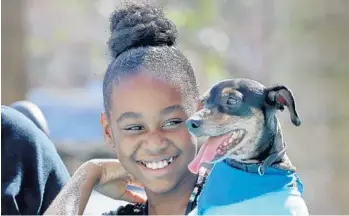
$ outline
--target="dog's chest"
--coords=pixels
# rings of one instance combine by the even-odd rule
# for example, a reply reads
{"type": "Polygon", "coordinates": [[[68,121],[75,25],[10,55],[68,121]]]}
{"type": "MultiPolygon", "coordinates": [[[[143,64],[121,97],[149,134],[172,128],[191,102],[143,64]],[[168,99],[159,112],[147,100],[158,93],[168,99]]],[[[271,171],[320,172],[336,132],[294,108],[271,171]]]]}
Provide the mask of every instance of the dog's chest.
{"type": "Polygon", "coordinates": [[[285,189],[293,188],[298,191],[298,187],[302,189],[302,184],[296,175],[291,172],[277,169],[269,167],[266,171],[265,175],[261,176],[256,173],[249,173],[232,167],[224,162],[220,162],[214,166],[206,182],[198,201],[199,213],[208,209],[213,208],[237,204],[247,200],[251,200],[264,195],[285,189]]]}

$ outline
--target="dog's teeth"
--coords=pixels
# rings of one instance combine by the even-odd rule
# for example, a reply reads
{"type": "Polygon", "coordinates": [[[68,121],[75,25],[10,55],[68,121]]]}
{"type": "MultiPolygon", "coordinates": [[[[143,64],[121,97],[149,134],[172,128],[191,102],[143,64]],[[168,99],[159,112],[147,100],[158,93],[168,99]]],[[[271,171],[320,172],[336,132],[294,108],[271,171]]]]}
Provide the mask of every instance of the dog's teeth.
{"type": "MultiPolygon", "coordinates": [[[[228,146],[228,142],[224,142],[223,145],[224,147],[228,146]]],[[[231,142],[229,138],[229,144],[231,142]]]]}
{"type": "Polygon", "coordinates": [[[233,138],[230,138],[228,141],[229,145],[230,144],[233,142],[233,138]]]}

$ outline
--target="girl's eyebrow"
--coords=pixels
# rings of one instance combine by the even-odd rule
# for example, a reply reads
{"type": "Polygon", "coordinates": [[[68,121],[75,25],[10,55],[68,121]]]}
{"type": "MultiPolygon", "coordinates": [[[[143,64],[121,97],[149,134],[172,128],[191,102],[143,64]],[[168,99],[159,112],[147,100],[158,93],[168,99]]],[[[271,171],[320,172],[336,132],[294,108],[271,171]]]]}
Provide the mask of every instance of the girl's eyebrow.
{"type": "Polygon", "coordinates": [[[122,113],[117,119],[116,122],[119,123],[128,119],[138,119],[143,117],[144,116],[140,113],[132,112],[124,112],[126,113],[122,113]]]}
{"type": "MultiPolygon", "coordinates": [[[[141,113],[131,112],[124,112],[126,113],[122,113],[116,120],[117,123],[119,123],[128,119],[138,119],[143,118],[143,115],[141,113]]],[[[180,105],[175,105],[168,107],[162,110],[160,114],[161,115],[163,116],[175,111],[182,111],[185,109],[180,105]]]]}
{"type": "Polygon", "coordinates": [[[172,112],[177,111],[184,111],[184,108],[180,105],[174,105],[169,107],[168,107],[162,110],[160,114],[160,115],[164,116],[162,115],[166,115],[172,112]]]}

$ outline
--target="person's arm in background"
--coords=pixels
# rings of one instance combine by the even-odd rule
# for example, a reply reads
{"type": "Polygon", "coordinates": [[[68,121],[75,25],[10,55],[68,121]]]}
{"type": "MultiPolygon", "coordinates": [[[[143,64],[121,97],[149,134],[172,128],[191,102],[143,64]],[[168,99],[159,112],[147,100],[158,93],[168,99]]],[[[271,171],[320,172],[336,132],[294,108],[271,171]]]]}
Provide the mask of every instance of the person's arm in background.
{"type": "Polygon", "coordinates": [[[49,136],[50,130],[49,132],[48,124],[44,115],[40,108],[35,104],[29,101],[18,101],[8,106],[18,111],[23,114],[28,118],[42,131],[48,136],[49,136]]]}
{"type": "Polygon", "coordinates": [[[121,165],[118,160],[108,159],[94,159],[96,160],[91,160],[83,164],[75,173],[59,194],[45,213],[45,215],[82,215],[93,189],[97,185],[109,184],[109,193],[105,191],[103,193],[117,200],[123,200],[131,202],[145,202],[145,199],[141,196],[126,189],[126,186],[132,181],[132,177],[128,174],[121,165]]]}
{"type": "Polygon", "coordinates": [[[1,196],[1,215],[8,215],[28,214],[32,215],[43,214],[64,186],[68,181],[70,176],[67,169],[58,154],[51,140],[30,120],[21,113],[9,107],[1,106],[1,129],[2,133],[1,138],[1,181],[2,185],[1,196]]]}

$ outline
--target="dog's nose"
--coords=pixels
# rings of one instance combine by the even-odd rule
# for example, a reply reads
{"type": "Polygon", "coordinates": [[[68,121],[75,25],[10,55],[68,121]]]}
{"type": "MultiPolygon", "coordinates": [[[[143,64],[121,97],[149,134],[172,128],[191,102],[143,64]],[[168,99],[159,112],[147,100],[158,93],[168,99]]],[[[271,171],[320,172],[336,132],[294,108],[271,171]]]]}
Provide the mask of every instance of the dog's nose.
{"type": "Polygon", "coordinates": [[[186,124],[189,129],[195,129],[200,127],[202,122],[201,120],[191,119],[190,119],[186,121],[186,124]]]}

